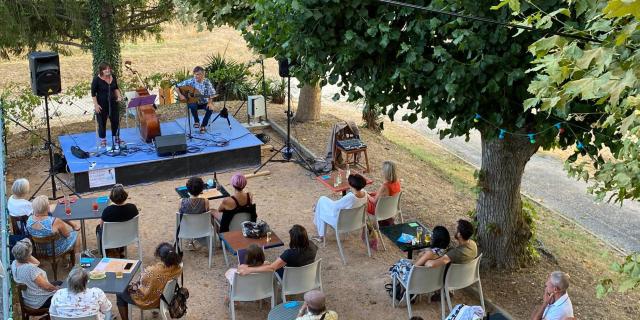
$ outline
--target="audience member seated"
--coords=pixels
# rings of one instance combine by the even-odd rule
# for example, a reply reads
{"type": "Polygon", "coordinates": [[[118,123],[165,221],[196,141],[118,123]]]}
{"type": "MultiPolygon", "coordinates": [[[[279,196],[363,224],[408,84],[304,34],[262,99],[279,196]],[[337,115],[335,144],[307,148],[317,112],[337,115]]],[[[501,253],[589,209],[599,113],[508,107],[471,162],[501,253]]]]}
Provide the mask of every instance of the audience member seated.
{"type": "Polygon", "coordinates": [[[532,316],[532,320],[563,320],[572,318],[574,316],[572,302],[568,295],[567,290],[569,286],[569,276],[565,273],[561,271],[554,271],[549,276],[545,284],[545,287],[542,299],[543,299],[543,303],[536,308],[532,316]]]}
{"type": "MultiPolygon", "coordinates": [[[[375,210],[378,199],[385,196],[394,196],[401,191],[400,181],[397,177],[396,168],[396,164],[392,161],[384,161],[383,163],[382,170],[384,182],[376,192],[369,193],[368,202],[367,212],[371,215],[375,215],[375,210]]],[[[394,224],[393,217],[379,222],[380,226],[386,226],[394,224]]]]}
{"type": "MultiPolygon", "coordinates": [[[[250,244],[247,248],[245,252],[245,259],[243,263],[238,266],[241,267],[257,267],[261,266],[265,264],[265,256],[264,252],[262,248],[255,244],[250,244]]],[[[232,286],[235,275],[238,269],[236,268],[230,268],[225,272],[225,276],[228,281],[230,287],[232,286]]],[[[225,302],[229,301],[228,297],[226,297],[225,302]]]]}
{"type": "Polygon", "coordinates": [[[473,226],[469,221],[460,219],[457,223],[457,229],[454,237],[458,241],[458,245],[449,251],[443,256],[437,259],[427,261],[425,265],[429,267],[438,267],[449,263],[464,264],[469,262],[476,258],[478,254],[477,246],[474,240],[470,239],[474,232],[473,226]]]}
{"type": "Polygon", "coordinates": [[[48,280],[46,272],[39,267],[40,262],[32,256],[32,245],[30,239],[26,238],[17,242],[14,246],[11,251],[15,258],[11,265],[11,270],[14,281],[26,285],[27,289],[22,291],[23,299],[26,306],[36,309],[49,307],[51,302],[51,298],[58,289],[61,282],[56,281],[52,284],[48,280]]]}
{"type": "Polygon", "coordinates": [[[289,231],[290,238],[289,249],[286,249],[272,264],[265,264],[261,266],[253,267],[242,265],[238,267],[238,273],[245,275],[251,273],[268,271],[277,272],[280,277],[282,277],[285,266],[292,267],[299,267],[307,265],[315,261],[317,249],[317,246],[309,241],[308,235],[306,230],[303,226],[295,224],[289,231]]]}
{"type": "Polygon", "coordinates": [[[321,291],[317,290],[312,290],[304,293],[304,302],[297,316],[296,320],[337,320],[338,316],[335,311],[327,310],[326,305],[326,298],[325,294],[321,291]]]}
{"type": "MultiPolygon", "coordinates": [[[[209,203],[208,199],[202,197],[205,185],[204,181],[199,177],[192,177],[187,180],[186,186],[190,197],[181,199],[179,210],[179,214],[201,214],[209,212],[209,203]]],[[[187,242],[186,249],[189,250],[193,250],[197,249],[196,242],[192,239],[187,242]]],[[[202,246],[207,247],[208,243],[206,240],[208,238],[203,238],[198,241],[202,246]]]]}
{"type": "MultiPolygon", "coordinates": [[[[30,187],[29,180],[22,178],[15,181],[12,186],[12,193],[11,197],[7,201],[7,209],[11,217],[18,218],[22,218],[26,219],[30,215],[32,214],[33,210],[31,203],[28,199],[29,195],[30,187]]],[[[20,229],[18,230],[13,230],[14,234],[18,234],[24,231],[20,229]]],[[[18,228],[22,228],[24,226],[18,223],[18,228]]]]}
{"type": "Polygon", "coordinates": [[[51,315],[61,317],[74,318],[92,316],[97,316],[97,320],[104,320],[106,316],[111,314],[112,304],[107,298],[105,293],[99,288],[87,288],[87,284],[89,279],[88,272],[80,267],[75,267],[69,274],[67,278],[68,287],[57,291],[52,299],[49,311],[51,315]]]}
{"type": "Polygon", "coordinates": [[[257,218],[256,208],[251,199],[251,193],[243,191],[247,184],[247,180],[245,176],[239,173],[235,173],[231,179],[231,184],[234,189],[234,194],[229,197],[224,198],[218,209],[213,211],[212,214],[214,218],[219,224],[219,232],[225,232],[229,231],[229,226],[234,215],[238,213],[249,213],[251,216],[251,221],[255,222],[257,218]]]}
{"type": "Polygon", "coordinates": [[[392,277],[397,275],[403,283],[407,283],[408,281],[409,274],[413,266],[423,266],[430,260],[434,260],[444,256],[450,243],[450,236],[448,230],[442,226],[435,226],[432,232],[430,248],[426,249],[417,259],[414,264],[410,259],[401,259],[391,267],[390,272],[392,277]]]}
{"type": "MultiPolygon", "coordinates": [[[[49,214],[49,205],[47,196],[41,195],[35,198],[32,203],[33,209],[33,214],[28,217],[27,224],[27,232],[34,237],[47,237],[56,234],[62,235],[54,242],[56,255],[70,250],[74,245],[77,256],[80,252],[80,244],[77,232],[80,229],[72,223],[61,220],[54,217],[49,214]]],[[[48,254],[52,256],[53,248],[48,248],[48,254]]]]}
{"type": "Polygon", "coordinates": [[[339,212],[343,209],[349,209],[359,207],[367,204],[367,192],[363,189],[366,185],[366,179],[362,176],[358,174],[351,174],[348,178],[348,183],[351,188],[351,192],[344,196],[339,200],[335,201],[325,196],[320,197],[315,207],[314,223],[318,232],[318,236],[313,238],[315,240],[321,242],[325,235],[325,223],[330,225],[335,228],[337,225],[339,212]]]}
{"type": "MultiPolygon", "coordinates": [[[[99,223],[96,227],[96,234],[99,251],[102,252],[101,240],[102,236],[102,228],[103,222],[125,222],[130,220],[139,215],[139,212],[136,206],[131,203],[125,203],[128,197],[128,194],[125,190],[122,184],[116,184],[112,189],[109,197],[113,204],[106,207],[103,211],[99,223]]],[[[124,247],[116,249],[117,253],[120,258],[124,258],[124,247]]],[[[109,252],[107,252],[108,256],[109,252]]]]}
{"type": "Polygon", "coordinates": [[[128,320],[128,304],[135,305],[142,309],[148,309],[159,308],[160,298],[166,284],[173,279],[177,278],[182,272],[181,261],[181,257],[172,245],[166,242],[158,245],[155,252],[155,256],[159,261],[145,268],[137,282],[132,282],[124,293],[117,295],[117,306],[122,320],[128,320]]]}

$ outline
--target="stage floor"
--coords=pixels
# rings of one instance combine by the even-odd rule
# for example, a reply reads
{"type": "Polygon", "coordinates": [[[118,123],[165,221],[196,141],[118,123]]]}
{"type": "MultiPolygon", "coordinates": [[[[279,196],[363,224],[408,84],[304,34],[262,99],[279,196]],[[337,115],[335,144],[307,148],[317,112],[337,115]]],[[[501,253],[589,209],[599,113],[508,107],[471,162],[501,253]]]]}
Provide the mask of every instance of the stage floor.
{"type": "MultiPolygon", "coordinates": [[[[104,152],[94,155],[98,141],[96,132],[89,132],[60,136],[59,141],[68,165],[69,171],[74,176],[76,192],[83,192],[110,186],[97,180],[95,172],[104,172],[109,169],[114,169],[116,182],[127,185],[155,181],[201,173],[260,165],[260,147],[263,143],[234,118],[229,116],[231,129],[225,119],[220,118],[209,124],[207,133],[201,134],[192,128],[193,139],[187,139],[188,154],[163,157],[158,157],[153,143],[146,144],[141,138],[137,128],[121,128],[120,136],[127,143],[128,153],[123,155],[111,155],[104,152]],[[84,159],[76,158],[71,151],[71,146],[79,146],[82,150],[93,153],[91,157],[84,159]],[[89,171],[93,173],[94,181],[89,181],[89,171]]],[[[184,134],[187,127],[187,118],[181,118],[173,121],[161,123],[161,135],[184,134]]],[[[111,145],[111,137],[109,129],[107,135],[108,145],[111,145]]],[[[214,113],[211,119],[218,115],[214,113]]]]}

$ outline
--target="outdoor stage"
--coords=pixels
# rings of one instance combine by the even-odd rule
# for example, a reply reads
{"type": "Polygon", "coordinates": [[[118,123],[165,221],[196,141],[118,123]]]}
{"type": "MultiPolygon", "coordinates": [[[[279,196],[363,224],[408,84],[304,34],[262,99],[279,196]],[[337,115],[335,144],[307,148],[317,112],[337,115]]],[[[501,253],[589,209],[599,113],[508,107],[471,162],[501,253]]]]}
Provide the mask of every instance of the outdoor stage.
{"type": "MultiPolygon", "coordinates": [[[[231,130],[225,119],[220,118],[210,125],[207,133],[201,134],[192,128],[193,139],[187,138],[187,153],[183,155],[158,157],[153,143],[146,144],[141,138],[137,128],[121,128],[120,137],[125,141],[130,152],[124,155],[112,155],[103,152],[95,156],[97,139],[96,132],[89,132],[60,136],[59,141],[68,165],[69,171],[73,175],[75,191],[79,193],[107,188],[116,183],[131,185],[224,170],[257,166],[261,163],[261,141],[230,115],[231,130]],[[90,158],[80,159],[72,154],[71,147],[75,145],[92,154],[90,158]]],[[[181,118],[170,122],[161,123],[161,135],[184,134],[187,118],[181,118]]],[[[111,132],[107,130],[108,145],[111,146],[111,132]]],[[[218,115],[214,113],[211,119],[218,115]]]]}

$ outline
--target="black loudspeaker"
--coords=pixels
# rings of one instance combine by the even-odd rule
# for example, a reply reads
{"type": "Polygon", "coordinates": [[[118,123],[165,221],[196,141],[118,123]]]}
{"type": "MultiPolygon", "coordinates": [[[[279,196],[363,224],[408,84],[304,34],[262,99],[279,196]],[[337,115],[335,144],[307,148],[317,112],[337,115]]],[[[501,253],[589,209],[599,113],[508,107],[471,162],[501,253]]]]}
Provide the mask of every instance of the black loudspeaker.
{"type": "Polygon", "coordinates": [[[33,93],[39,96],[44,96],[56,94],[61,92],[61,82],[59,58],[58,54],[55,52],[32,52],[28,54],[32,89],[33,93]]]}
{"type": "Polygon", "coordinates": [[[293,65],[289,63],[288,59],[284,58],[285,59],[278,59],[279,75],[281,77],[290,77],[289,67],[293,65]]]}
{"type": "Polygon", "coordinates": [[[187,147],[186,138],[184,134],[174,134],[170,135],[159,136],[155,137],[155,141],[157,150],[157,154],[159,157],[176,155],[185,154],[187,151],[187,147]]]}

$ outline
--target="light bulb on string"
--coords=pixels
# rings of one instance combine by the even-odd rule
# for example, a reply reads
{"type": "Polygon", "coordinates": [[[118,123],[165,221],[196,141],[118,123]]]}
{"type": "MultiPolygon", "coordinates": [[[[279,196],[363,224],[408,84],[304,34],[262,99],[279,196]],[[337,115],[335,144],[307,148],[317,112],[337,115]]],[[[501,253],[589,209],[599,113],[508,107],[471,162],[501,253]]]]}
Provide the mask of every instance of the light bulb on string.
{"type": "Polygon", "coordinates": [[[478,123],[481,117],[480,115],[476,113],[473,121],[475,122],[473,123],[478,123]]]}
{"type": "Polygon", "coordinates": [[[558,122],[560,123],[557,123],[553,126],[557,128],[559,132],[557,133],[560,135],[562,135],[565,131],[566,130],[562,127],[562,123],[558,122]]]}
{"type": "Polygon", "coordinates": [[[529,140],[531,144],[535,144],[536,142],[535,138],[535,134],[531,133],[529,135],[528,133],[529,140]]]}
{"type": "Polygon", "coordinates": [[[580,152],[584,147],[582,143],[580,142],[582,141],[577,141],[576,146],[574,150],[576,152],[580,152]]]}
{"type": "Polygon", "coordinates": [[[505,129],[499,129],[500,133],[499,131],[499,139],[502,140],[504,139],[506,131],[505,129]]]}

